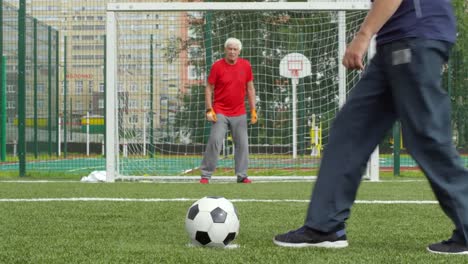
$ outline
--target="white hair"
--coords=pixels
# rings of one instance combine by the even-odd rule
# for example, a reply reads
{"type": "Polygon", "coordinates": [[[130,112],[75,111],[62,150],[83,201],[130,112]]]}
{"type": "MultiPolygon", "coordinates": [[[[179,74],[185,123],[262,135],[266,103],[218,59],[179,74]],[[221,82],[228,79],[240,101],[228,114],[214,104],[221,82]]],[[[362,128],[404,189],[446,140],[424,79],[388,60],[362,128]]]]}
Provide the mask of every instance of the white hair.
{"type": "Polygon", "coordinates": [[[243,49],[242,48],[242,45],[240,40],[236,38],[228,38],[225,43],[224,46],[226,48],[227,48],[229,44],[233,44],[237,46],[238,46],[239,50],[243,49]]]}

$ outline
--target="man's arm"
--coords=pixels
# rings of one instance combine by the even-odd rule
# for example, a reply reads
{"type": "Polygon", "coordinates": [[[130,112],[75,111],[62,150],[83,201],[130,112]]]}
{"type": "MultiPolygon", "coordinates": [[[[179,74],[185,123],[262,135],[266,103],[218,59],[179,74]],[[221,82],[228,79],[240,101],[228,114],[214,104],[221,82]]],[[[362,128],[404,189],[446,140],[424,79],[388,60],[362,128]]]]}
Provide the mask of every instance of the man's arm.
{"type": "Polygon", "coordinates": [[[256,97],[255,90],[254,86],[253,81],[249,81],[247,84],[247,92],[248,100],[250,108],[251,111],[255,109],[256,109],[256,97]]]}
{"type": "Polygon", "coordinates": [[[253,83],[253,81],[251,81],[247,83],[247,90],[248,100],[250,107],[251,119],[250,124],[254,124],[257,123],[256,101],[255,89],[253,83]]]}
{"type": "Polygon", "coordinates": [[[214,85],[213,85],[209,83],[206,85],[205,92],[205,102],[206,108],[207,110],[212,108],[212,98],[214,89],[214,85]]]}
{"type": "Polygon", "coordinates": [[[214,89],[214,85],[208,83],[205,89],[205,97],[206,113],[206,117],[208,121],[213,122],[217,122],[217,117],[215,112],[213,108],[212,107],[212,97],[214,89]]]}
{"type": "Polygon", "coordinates": [[[347,48],[342,62],[345,67],[349,69],[358,69],[362,70],[364,67],[362,61],[364,55],[368,48],[371,39],[391,17],[396,11],[401,4],[403,0],[374,0],[374,2],[359,30],[352,41],[347,48]]]}

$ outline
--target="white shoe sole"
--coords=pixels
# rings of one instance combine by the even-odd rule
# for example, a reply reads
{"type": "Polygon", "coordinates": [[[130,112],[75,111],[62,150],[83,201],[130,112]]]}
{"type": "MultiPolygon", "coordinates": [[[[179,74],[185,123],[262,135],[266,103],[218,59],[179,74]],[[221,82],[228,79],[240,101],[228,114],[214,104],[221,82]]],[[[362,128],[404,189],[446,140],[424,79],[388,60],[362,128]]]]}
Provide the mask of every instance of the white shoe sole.
{"type": "Polygon", "coordinates": [[[336,248],[336,249],[340,248],[344,248],[348,246],[348,242],[346,240],[334,241],[335,242],[326,241],[318,243],[313,244],[307,243],[291,243],[281,242],[274,239],[273,240],[274,244],[275,244],[282,247],[286,247],[299,248],[310,247],[329,248],[331,249],[336,248]]]}

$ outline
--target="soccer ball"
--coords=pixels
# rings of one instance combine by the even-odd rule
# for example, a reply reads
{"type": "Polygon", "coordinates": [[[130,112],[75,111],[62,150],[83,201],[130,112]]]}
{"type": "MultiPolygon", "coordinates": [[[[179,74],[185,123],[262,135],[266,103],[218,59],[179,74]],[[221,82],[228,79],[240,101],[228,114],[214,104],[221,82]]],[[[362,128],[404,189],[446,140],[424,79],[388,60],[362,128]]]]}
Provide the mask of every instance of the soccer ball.
{"type": "Polygon", "coordinates": [[[188,210],[185,221],[185,226],[193,245],[212,247],[226,247],[238,236],[240,223],[236,208],[234,206],[230,201],[223,197],[204,197],[192,204],[188,210]]]}

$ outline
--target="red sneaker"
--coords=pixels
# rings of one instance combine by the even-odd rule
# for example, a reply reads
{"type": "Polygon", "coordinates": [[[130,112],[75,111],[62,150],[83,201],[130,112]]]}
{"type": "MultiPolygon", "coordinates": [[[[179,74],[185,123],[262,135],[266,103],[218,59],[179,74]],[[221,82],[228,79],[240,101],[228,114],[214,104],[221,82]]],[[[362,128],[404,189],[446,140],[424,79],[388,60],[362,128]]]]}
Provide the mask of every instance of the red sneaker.
{"type": "Polygon", "coordinates": [[[249,184],[253,182],[248,178],[243,178],[242,180],[237,183],[240,183],[249,184]]]}
{"type": "Polygon", "coordinates": [[[208,184],[209,183],[209,179],[207,178],[201,178],[199,182],[202,184],[208,184]]]}

